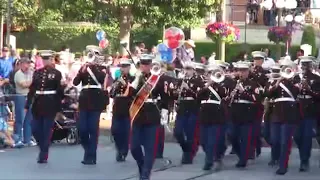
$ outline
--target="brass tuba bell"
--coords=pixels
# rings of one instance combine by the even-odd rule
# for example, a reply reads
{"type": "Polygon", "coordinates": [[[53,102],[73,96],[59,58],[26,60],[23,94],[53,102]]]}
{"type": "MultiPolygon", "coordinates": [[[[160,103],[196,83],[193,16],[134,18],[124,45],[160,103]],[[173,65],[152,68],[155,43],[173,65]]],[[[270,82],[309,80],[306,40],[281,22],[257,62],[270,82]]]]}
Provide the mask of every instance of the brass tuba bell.
{"type": "Polygon", "coordinates": [[[160,75],[161,71],[162,71],[161,66],[159,63],[154,63],[151,70],[151,74],[154,75],[160,75]]]}
{"type": "Polygon", "coordinates": [[[220,68],[216,68],[218,69],[214,69],[211,74],[210,77],[211,80],[216,83],[220,83],[224,81],[225,79],[225,75],[224,71],[220,68]]]}
{"type": "Polygon", "coordinates": [[[295,76],[295,72],[294,72],[293,68],[286,66],[284,67],[282,67],[280,71],[280,76],[286,79],[290,79],[294,77],[295,76]]]}

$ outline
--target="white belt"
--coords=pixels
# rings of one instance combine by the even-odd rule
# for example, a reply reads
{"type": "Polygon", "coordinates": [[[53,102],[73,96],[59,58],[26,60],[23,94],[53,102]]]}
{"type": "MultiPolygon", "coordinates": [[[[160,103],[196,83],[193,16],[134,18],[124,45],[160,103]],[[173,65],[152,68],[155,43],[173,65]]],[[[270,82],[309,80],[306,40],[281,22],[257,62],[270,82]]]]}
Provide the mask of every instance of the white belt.
{"type": "Polygon", "coordinates": [[[235,100],[234,103],[238,103],[247,104],[253,104],[253,102],[247,100],[243,100],[239,99],[241,100],[235,100]]]}
{"type": "Polygon", "coordinates": [[[156,103],[157,101],[157,99],[148,99],[144,102],[147,103],[156,103]]]}
{"type": "Polygon", "coordinates": [[[101,85],[86,85],[81,88],[83,89],[101,89],[102,88],[101,85]]]}
{"type": "Polygon", "coordinates": [[[308,95],[298,95],[298,98],[303,99],[312,99],[312,96],[308,95]]]}
{"type": "Polygon", "coordinates": [[[194,100],[194,98],[192,97],[182,97],[181,100],[194,100]]]}
{"type": "Polygon", "coordinates": [[[294,99],[290,97],[281,97],[283,98],[278,98],[273,101],[275,102],[295,102],[295,99],[294,99]]]}
{"type": "Polygon", "coordinates": [[[36,91],[36,94],[41,95],[47,95],[56,94],[56,91],[54,90],[50,90],[46,91],[36,91]]]}
{"type": "Polygon", "coordinates": [[[220,105],[221,103],[221,101],[213,100],[203,100],[202,99],[201,104],[216,104],[220,105]]]}

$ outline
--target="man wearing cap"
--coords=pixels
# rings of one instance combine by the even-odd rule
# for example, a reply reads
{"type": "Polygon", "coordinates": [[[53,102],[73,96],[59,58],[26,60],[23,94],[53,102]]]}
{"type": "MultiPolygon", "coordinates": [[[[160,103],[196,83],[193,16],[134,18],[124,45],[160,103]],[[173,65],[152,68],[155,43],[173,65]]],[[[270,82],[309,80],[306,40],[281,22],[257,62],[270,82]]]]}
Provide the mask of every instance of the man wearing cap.
{"type": "MultiPolygon", "coordinates": [[[[269,72],[263,68],[271,68],[269,67],[263,67],[263,66],[266,62],[266,60],[267,56],[265,52],[257,51],[253,51],[252,54],[254,66],[251,75],[250,73],[250,77],[253,81],[257,82],[260,88],[260,91],[263,91],[266,84],[267,84],[268,80],[267,76],[265,75],[269,72]]],[[[258,112],[257,113],[255,124],[253,131],[253,139],[252,150],[250,155],[250,159],[255,159],[255,156],[259,156],[261,153],[261,138],[260,140],[261,132],[261,126],[263,113],[264,109],[263,102],[259,102],[261,103],[257,103],[258,112]]]]}
{"type": "Polygon", "coordinates": [[[300,171],[304,172],[309,170],[309,160],[311,155],[312,143],[312,139],[315,134],[313,130],[316,126],[317,112],[317,107],[316,103],[320,97],[320,77],[312,73],[313,57],[305,56],[307,57],[300,57],[300,61],[302,73],[299,74],[300,80],[300,89],[298,97],[300,105],[301,112],[302,118],[300,122],[296,131],[295,138],[294,138],[297,145],[298,145],[300,157],[300,171]]]}
{"type": "Polygon", "coordinates": [[[195,68],[193,62],[188,62],[184,64],[184,70],[185,77],[179,81],[179,85],[176,89],[178,104],[177,114],[175,124],[174,135],[182,149],[183,153],[181,164],[192,164],[194,158],[198,149],[199,142],[199,124],[197,115],[199,110],[199,107],[197,101],[197,94],[201,89],[202,79],[195,74],[195,68]]]}
{"type": "Polygon", "coordinates": [[[32,73],[34,73],[30,71],[30,66],[31,60],[25,57],[19,60],[20,65],[20,69],[15,73],[14,78],[17,96],[14,97],[15,109],[15,117],[14,132],[17,137],[18,137],[16,141],[16,146],[23,146],[24,144],[28,146],[34,146],[35,144],[31,139],[32,134],[31,129],[31,123],[32,117],[31,110],[26,111],[25,113],[24,108],[27,96],[32,80],[32,73]]]}
{"type": "Polygon", "coordinates": [[[63,89],[60,82],[62,78],[61,73],[53,67],[53,60],[52,56],[45,59],[43,59],[44,63],[44,67],[40,69],[35,71],[33,77],[31,85],[30,85],[25,106],[25,113],[31,108],[33,116],[32,127],[32,131],[35,138],[40,148],[40,152],[38,158],[38,163],[47,163],[48,156],[49,152],[49,146],[51,142],[51,137],[53,129],[54,123],[55,114],[61,110],[61,102],[63,98],[63,89]]]}
{"type": "Polygon", "coordinates": [[[98,134],[99,129],[100,115],[102,111],[106,109],[106,107],[109,103],[109,99],[108,92],[106,86],[108,83],[109,76],[107,75],[107,71],[106,67],[101,65],[101,59],[96,57],[88,59],[92,60],[83,65],[74,79],[72,83],[76,86],[82,83],[82,89],[80,93],[79,100],[79,118],[78,122],[81,144],[84,150],[84,155],[83,160],[81,163],[85,165],[95,165],[97,157],[97,147],[99,132],[98,134]]]}
{"type": "Polygon", "coordinates": [[[151,71],[152,67],[152,60],[155,56],[147,55],[142,55],[140,58],[140,67],[141,73],[137,73],[135,80],[131,83],[131,87],[132,87],[130,91],[131,95],[136,97],[131,106],[129,111],[132,125],[131,130],[131,141],[130,145],[131,153],[133,157],[136,161],[139,169],[140,180],[149,180],[150,176],[157,150],[159,129],[161,122],[161,115],[157,106],[159,96],[161,97],[160,99],[161,103],[165,103],[169,95],[164,92],[165,86],[165,79],[163,75],[151,71]],[[137,94],[143,88],[143,92],[147,92],[147,94],[137,94]],[[144,151],[141,150],[143,145],[144,151]],[[146,84],[148,80],[150,83],[146,84]],[[141,99],[145,98],[147,95],[147,99],[141,99]],[[142,104],[140,105],[141,100],[142,100],[142,104]],[[140,108],[134,108],[138,106],[140,108]]]}
{"type": "Polygon", "coordinates": [[[9,82],[9,80],[8,80],[10,72],[13,71],[13,67],[14,61],[15,59],[10,56],[10,49],[7,47],[3,47],[2,52],[2,57],[0,59],[0,76],[5,79],[6,79],[6,82],[9,82]]]}
{"type": "Polygon", "coordinates": [[[119,162],[123,162],[126,158],[128,153],[129,147],[130,124],[129,108],[133,99],[129,95],[129,87],[130,83],[134,80],[134,77],[129,75],[131,64],[129,60],[122,60],[119,65],[120,66],[121,76],[116,78],[112,85],[110,93],[110,97],[113,98],[113,108],[112,113],[113,111],[111,131],[114,138],[116,149],[117,150],[116,159],[119,162]]]}
{"type": "Polygon", "coordinates": [[[199,91],[198,95],[198,99],[201,103],[199,115],[200,126],[201,130],[201,136],[200,141],[203,149],[206,155],[205,162],[203,170],[210,170],[213,166],[216,170],[220,170],[223,156],[225,151],[225,145],[226,115],[226,104],[225,100],[228,94],[228,90],[224,83],[224,79],[222,82],[215,82],[211,77],[217,76],[211,73],[220,73],[214,70],[222,70],[217,66],[209,66],[207,70],[210,76],[207,82],[203,81],[203,88],[199,91]],[[214,113],[214,117],[212,116],[214,113]]]}
{"type": "Polygon", "coordinates": [[[290,153],[291,152],[292,140],[296,126],[300,119],[300,114],[299,105],[297,101],[297,97],[299,92],[299,81],[295,75],[294,77],[294,63],[288,58],[286,58],[280,62],[280,67],[284,70],[281,70],[281,76],[274,85],[268,88],[265,93],[268,98],[273,100],[272,112],[272,116],[270,120],[270,131],[271,139],[270,137],[271,149],[271,161],[268,165],[275,165],[278,160],[279,162],[279,167],[275,174],[283,175],[287,172],[290,153]]]}
{"type": "Polygon", "coordinates": [[[255,124],[258,109],[256,104],[261,102],[261,94],[258,84],[249,77],[250,71],[250,65],[245,62],[237,62],[236,65],[239,75],[239,80],[237,80],[235,87],[232,91],[230,95],[231,117],[234,126],[233,133],[234,138],[233,145],[235,151],[239,159],[238,163],[235,166],[239,168],[246,167],[248,158],[249,158],[251,149],[253,129],[255,124]]]}

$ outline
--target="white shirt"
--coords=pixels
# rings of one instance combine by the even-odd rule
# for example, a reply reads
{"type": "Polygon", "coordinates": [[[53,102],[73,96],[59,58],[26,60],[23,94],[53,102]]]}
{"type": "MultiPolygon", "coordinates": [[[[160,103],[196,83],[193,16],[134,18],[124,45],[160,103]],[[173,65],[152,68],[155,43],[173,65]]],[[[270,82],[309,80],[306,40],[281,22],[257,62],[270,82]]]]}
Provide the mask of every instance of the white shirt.
{"type": "Polygon", "coordinates": [[[59,71],[61,72],[62,78],[61,80],[64,81],[66,80],[66,75],[67,77],[68,72],[67,68],[65,66],[57,64],[55,64],[55,68],[59,71]]]}
{"type": "Polygon", "coordinates": [[[29,91],[29,88],[22,87],[19,85],[20,83],[32,81],[32,78],[33,72],[30,71],[26,72],[21,71],[23,70],[18,70],[15,74],[14,76],[14,80],[16,88],[16,93],[19,94],[23,95],[27,95],[29,91]]]}
{"type": "Polygon", "coordinates": [[[264,69],[269,69],[276,64],[274,60],[272,58],[268,58],[263,62],[262,67],[264,69]]]}

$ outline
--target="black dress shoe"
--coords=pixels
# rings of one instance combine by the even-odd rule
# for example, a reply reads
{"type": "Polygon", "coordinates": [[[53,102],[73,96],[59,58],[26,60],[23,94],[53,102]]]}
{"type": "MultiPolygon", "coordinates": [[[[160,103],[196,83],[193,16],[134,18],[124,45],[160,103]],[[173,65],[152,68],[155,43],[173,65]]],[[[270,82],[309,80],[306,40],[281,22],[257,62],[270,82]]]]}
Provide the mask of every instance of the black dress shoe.
{"type": "Polygon", "coordinates": [[[305,172],[309,171],[309,163],[301,163],[300,166],[299,171],[301,172],[305,172]]]}
{"type": "Polygon", "coordinates": [[[181,164],[192,164],[191,153],[185,153],[187,152],[183,153],[183,158],[182,156],[181,164]]]}
{"type": "Polygon", "coordinates": [[[238,162],[235,166],[237,168],[245,168],[247,166],[245,165],[247,164],[238,162]]]}
{"type": "Polygon", "coordinates": [[[271,167],[275,166],[279,164],[277,160],[270,160],[270,163],[269,161],[268,166],[272,166],[271,167]]]}
{"type": "Polygon", "coordinates": [[[47,162],[47,160],[45,159],[41,159],[37,160],[37,163],[40,164],[46,164],[47,162]]]}
{"type": "Polygon", "coordinates": [[[117,153],[116,157],[116,161],[119,162],[124,162],[125,160],[125,156],[120,153],[117,153]]]}
{"type": "Polygon", "coordinates": [[[91,160],[85,160],[81,161],[82,164],[87,165],[94,165],[97,163],[95,161],[91,160]]]}
{"type": "Polygon", "coordinates": [[[156,159],[163,159],[163,156],[162,155],[158,155],[157,154],[156,159]]]}
{"type": "Polygon", "coordinates": [[[205,163],[204,167],[203,168],[204,171],[208,171],[212,169],[213,165],[212,163],[205,163]]]}
{"type": "Polygon", "coordinates": [[[287,169],[278,169],[276,172],[277,175],[285,175],[287,173],[287,169]]]}

